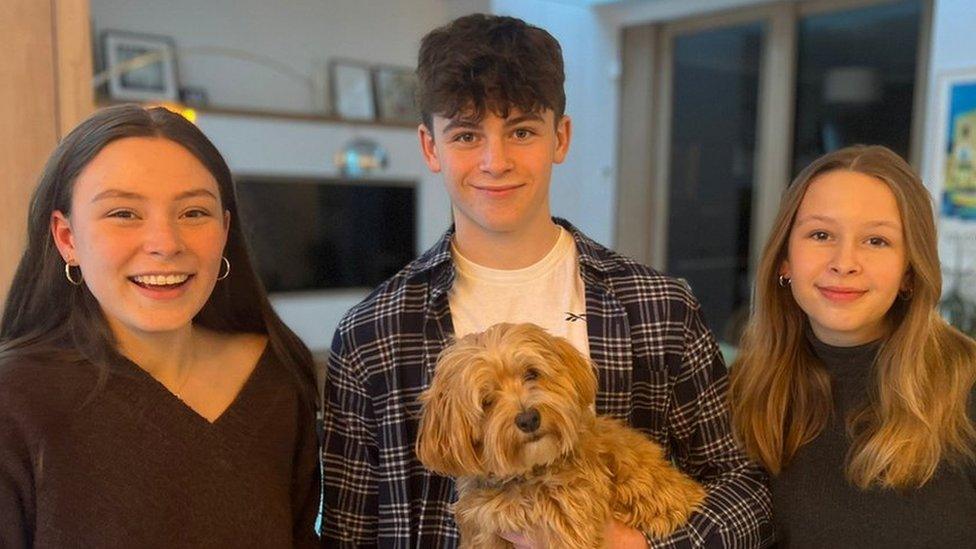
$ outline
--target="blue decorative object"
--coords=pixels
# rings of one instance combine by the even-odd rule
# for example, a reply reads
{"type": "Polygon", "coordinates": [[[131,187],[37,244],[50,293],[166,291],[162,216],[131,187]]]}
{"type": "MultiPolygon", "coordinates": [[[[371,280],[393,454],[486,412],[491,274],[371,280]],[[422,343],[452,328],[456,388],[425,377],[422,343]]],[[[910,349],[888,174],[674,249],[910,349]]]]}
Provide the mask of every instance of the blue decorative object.
{"type": "Polygon", "coordinates": [[[371,139],[357,138],[346,144],[334,157],[334,163],[344,177],[353,178],[363,177],[373,172],[385,170],[388,165],[388,156],[385,150],[377,143],[371,139]]]}

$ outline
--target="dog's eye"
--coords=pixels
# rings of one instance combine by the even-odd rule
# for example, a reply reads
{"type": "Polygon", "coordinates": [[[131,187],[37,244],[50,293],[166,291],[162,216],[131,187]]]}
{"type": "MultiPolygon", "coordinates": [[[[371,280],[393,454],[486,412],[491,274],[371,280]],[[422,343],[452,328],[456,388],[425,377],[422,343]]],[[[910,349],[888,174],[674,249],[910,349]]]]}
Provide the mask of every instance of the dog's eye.
{"type": "Polygon", "coordinates": [[[533,381],[539,379],[539,371],[534,368],[528,368],[525,372],[523,377],[525,381],[533,381]]]}
{"type": "Polygon", "coordinates": [[[487,396],[482,399],[481,404],[482,410],[486,410],[490,409],[493,404],[493,399],[489,396],[487,396]]]}

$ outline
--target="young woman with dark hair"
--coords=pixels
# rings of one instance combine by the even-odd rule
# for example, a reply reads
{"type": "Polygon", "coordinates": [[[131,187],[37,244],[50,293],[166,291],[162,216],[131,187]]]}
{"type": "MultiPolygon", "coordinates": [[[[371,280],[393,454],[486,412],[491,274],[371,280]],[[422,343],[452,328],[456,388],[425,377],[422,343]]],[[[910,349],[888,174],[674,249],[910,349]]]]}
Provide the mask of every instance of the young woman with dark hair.
{"type": "Polygon", "coordinates": [[[749,454],[772,473],[771,487],[774,519],[779,547],[972,547],[976,504],[976,403],[973,399],[976,376],[976,343],[946,323],[935,309],[941,294],[941,279],[931,198],[919,178],[905,161],[883,146],[855,146],[827,154],[802,171],[787,190],[757,271],[752,315],[731,374],[731,406],[735,433],[749,454]]]}
{"type": "Polygon", "coordinates": [[[0,538],[4,547],[118,546],[165,547],[234,546],[283,547],[315,545],[320,483],[314,422],[316,394],[311,353],[274,313],[251,263],[240,225],[231,174],[217,150],[193,124],[164,109],[126,105],[101,110],[83,122],[59,144],[46,165],[29,207],[27,248],[18,267],[0,322],[0,538]]]}

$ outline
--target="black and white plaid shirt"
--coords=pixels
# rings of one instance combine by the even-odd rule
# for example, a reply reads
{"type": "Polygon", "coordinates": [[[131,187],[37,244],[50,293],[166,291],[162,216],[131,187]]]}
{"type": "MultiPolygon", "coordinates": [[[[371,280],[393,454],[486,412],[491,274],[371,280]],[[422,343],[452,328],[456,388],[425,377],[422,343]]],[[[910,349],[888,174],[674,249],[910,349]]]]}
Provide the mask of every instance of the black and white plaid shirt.
{"type": "MultiPolygon", "coordinates": [[[[438,549],[457,547],[458,535],[449,506],[455,497],[453,480],[428,473],[414,456],[419,412],[418,396],[430,383],[437,356],[453,335],[448,296],[455,274],[449,246],[454,232],[448,231],[439,243],[378,288],[345,315],[335,334],[328,369],[324,410],[325,433],[323,450],[325,505],[323,523],[324,546],[438,549]]],[[[687,286],[617,254],[588,239],[567,222],[556,220],[574,235],[585,289],[590,356],[599,369],[598,413],[623,418],[664,445],[679,467],[705,484],[709,494],[704,508],[661,547],[760,547],[771,542],[770,504],[765,475],[743,457],[731,438],[726,401],[727,372],[716,345],[687,286]]]]}

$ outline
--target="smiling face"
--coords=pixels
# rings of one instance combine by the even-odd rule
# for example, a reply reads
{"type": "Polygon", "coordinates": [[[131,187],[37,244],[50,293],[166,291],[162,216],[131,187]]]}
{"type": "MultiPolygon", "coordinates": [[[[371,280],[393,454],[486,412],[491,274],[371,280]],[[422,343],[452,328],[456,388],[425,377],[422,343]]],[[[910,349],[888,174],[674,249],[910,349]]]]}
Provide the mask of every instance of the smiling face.
{"type": "Polygon", "coordinates": [[[226,242],[229,216],[223,209],[216,180],[198,159],[181,146],[165,138],[131,137],[114,141],[105,146],[80,173],[74,183],[70,216],[54,211],[51,223],[55,243],[66,262],[80,267],[84,282],[98,301],[113,332],[120,338],[136,333],[170,332],[187,328],[209,298],[221,267],[221,256],[226,242]]]}
{"type": "Polygon", "coordinates": [[[791,279],[790,289],[796,302],[807,315],[815,335],[823,342],[837,346],[853,346],[873,341],[886,334],[885,317],[901,289],[908,287],[908,263],[901,217],[895,195],[884,181],[862,173],[844,170],[834,170],[819,175],[809,185],[798,210],[789,237],[787,258],[781,266],[781,273],[791,279]]]}
{"type": "Polygon", "coordinates": [[[452,204],[458,234],[474,232],[485,238],[504,233],[531,234],[537,229],[550,226],[549,189],[552,166],[564,160],[570,141],[570,119],[564,115],[556,124],[552,110],[535,113],[525,113],[513,107],[505,119],[488,109],[481,121],[474,121],[461,116],[451,119],[434,115],[432,131],[422,124],[418,130],[425,161],[432,172],[442,173],[452,204]]]}

